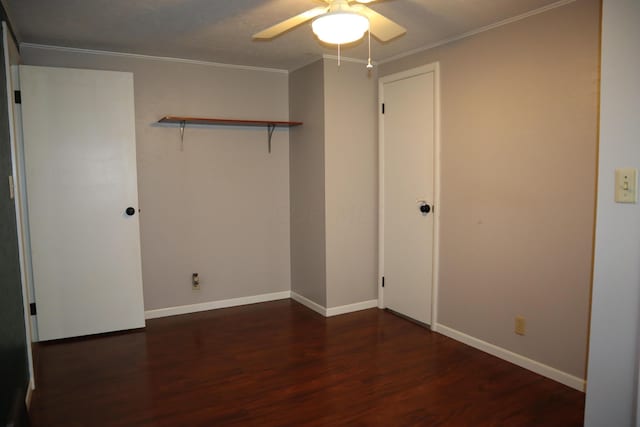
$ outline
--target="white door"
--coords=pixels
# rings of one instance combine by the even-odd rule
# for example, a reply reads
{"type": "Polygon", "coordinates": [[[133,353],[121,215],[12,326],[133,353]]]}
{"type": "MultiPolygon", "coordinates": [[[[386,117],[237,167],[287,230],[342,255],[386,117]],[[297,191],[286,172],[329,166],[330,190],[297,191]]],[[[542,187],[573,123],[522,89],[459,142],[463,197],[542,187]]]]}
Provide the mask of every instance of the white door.
{"type": "Polygon", "coordinates": [[[380,115],[380,148],[381,200],[380,224],[381,250],[380,269],[385,282],[382,294],[385,307],[425,324],[432,324],[434,250],[435,154],[436,120],[436,66],[429,66],[381,78],[379,90],[380,99],[384,107],[384,113],[380,115]]]}
{"type": "Polygon", "coordinates": [[[133,85],[132,73],[42,67],[20,66],[27,201],[39,340],[49,340],[143,327],[144,322],[138,212],[133,85]]]}

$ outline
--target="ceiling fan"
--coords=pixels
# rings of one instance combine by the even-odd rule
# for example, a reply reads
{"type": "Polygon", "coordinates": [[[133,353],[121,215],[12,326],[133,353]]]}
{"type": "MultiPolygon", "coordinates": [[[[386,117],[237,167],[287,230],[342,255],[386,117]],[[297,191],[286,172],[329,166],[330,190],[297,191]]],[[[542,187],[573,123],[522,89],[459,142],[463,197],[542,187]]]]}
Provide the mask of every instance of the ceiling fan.
{"type": "Polygon", "coordinates": [[[375,0],[324,0],[328,5],[314,8],[272,26],[253,35],[253,39],[260,40],[266,40],[274,38],[293,28],[313,19],[312,29],[321,41],[331,44],[345,44],[354,42],[362,38],[367,31],[383,43],[405,34],[407,30],[393,21],[364,5],[375,0]]]}

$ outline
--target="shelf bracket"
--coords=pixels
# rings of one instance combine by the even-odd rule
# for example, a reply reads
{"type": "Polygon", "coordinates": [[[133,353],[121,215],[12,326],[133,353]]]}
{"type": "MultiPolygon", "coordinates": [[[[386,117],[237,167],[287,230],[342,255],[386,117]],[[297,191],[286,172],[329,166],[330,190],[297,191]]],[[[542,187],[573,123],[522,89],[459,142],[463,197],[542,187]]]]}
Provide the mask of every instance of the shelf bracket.
{"type": "Polygon", "coordinates": [[[302,122],[292,121],[243,120],[233,119],[209,118],[204,118],[177,116],[165,116],[158,121],[158,123],[173,124],[179,124],[180,128],[180,151],[184,151],[184,134],[186,125],[206,125],[239,126],[266,127],[268,139],[268,152],[272,153],[272,138],[276,127],[290,128],[295,126],[299,126],[303,124],[302,122]]]}
{"type": "Polygon", "coordinates": [[[184,151],[184,134],[186,123],[185,119],[180,122],[180,132],[181,142],[180,151],[184,151]]]}
{"type": "Polygon", "coordinates": [[[268,152],[271,153],[272,143],[272,136],[276,126],[275,124],[269,123],[268,125],[267,123],[268,139],[268,152]]]}

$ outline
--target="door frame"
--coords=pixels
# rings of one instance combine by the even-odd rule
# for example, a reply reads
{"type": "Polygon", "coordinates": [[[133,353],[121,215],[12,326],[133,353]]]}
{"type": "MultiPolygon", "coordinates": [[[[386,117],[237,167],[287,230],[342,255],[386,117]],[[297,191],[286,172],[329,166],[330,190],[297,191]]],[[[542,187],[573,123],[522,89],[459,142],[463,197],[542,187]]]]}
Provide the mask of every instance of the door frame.
{"type": "Polygon", "coordinates": [[[13,184],[14,190],[14,203],[16,219],[17,235],[21,280],[27,361],[29,373],[29,382],[25,399],[26,407],[30,407],[32,392],[35,388],[35,374],[32,345],[32,328],[30,310],[30,297],[28,272],[29,268],[30,250],[25,234],[25,213],[24,184],[22,179],[23,166],[19,152],[21,144],[21,133],[19,119],[16,115],[16,111],[21,107],[15,103],[14,90],[19,90],[19,82],[16,78],[14,67],[18,64],[12,65],[11,52],[9,42],[11,36],[6,22],[2,20],[1,29],[3,38],[4,60],[2,65],[5,69],[7,96],[6,102],[8,110],[10,142],[11,148],[13,184]]]}
{"type": "Polygon", "coordinates": [[[384,203],[385,199],[384,188],[385,166],[384,151],[385,147],[384,134],[384,116],[382,112],[382,105],[384,101],[384,84],[417,76],[422,74],[433,73],[434,79],[434,198],[432,202],[434,206],[433,212],[434,218],[433,244],[432,293],[431,321],[430,326],[433,331],[437,330],[439,273],[439,240],[441,206],[440,202],[441,188],[440,176],[441,172],[440,166],[441,156],[440,119],[440,70],[439,61],[379,78],[378,85],[378,148],[379,169],[378,180],[378,307],[382,309],[386,308],[384,301],[384,289],[382,285],[382,280],[384,276],[384,203]]]}

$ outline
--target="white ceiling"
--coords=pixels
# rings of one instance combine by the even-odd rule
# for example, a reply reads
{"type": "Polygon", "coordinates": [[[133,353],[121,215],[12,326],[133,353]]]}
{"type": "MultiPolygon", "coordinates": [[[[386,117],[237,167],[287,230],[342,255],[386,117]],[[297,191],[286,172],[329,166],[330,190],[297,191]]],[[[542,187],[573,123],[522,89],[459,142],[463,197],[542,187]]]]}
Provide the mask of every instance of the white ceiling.
{"type": "MultiPolygon", "coordinates": [[[[324,54],[336,54],[336,50],[320,45],[307,23],[271,41],[252,41],[252,34],[280,21],[318,5],[318,0],[4,0],[20,42],[170,57],[292,70],[324,54]]],[[[372,39],[372,59],[379,61],[444,40],[553,4],[558,0],[380,0],[369,6],[407,28],[405,35],[384,44],[372,39]]],[[[343,49],[343,56],[367,60],[367,43],[360,42],[354,46],[343,49]]]]}

